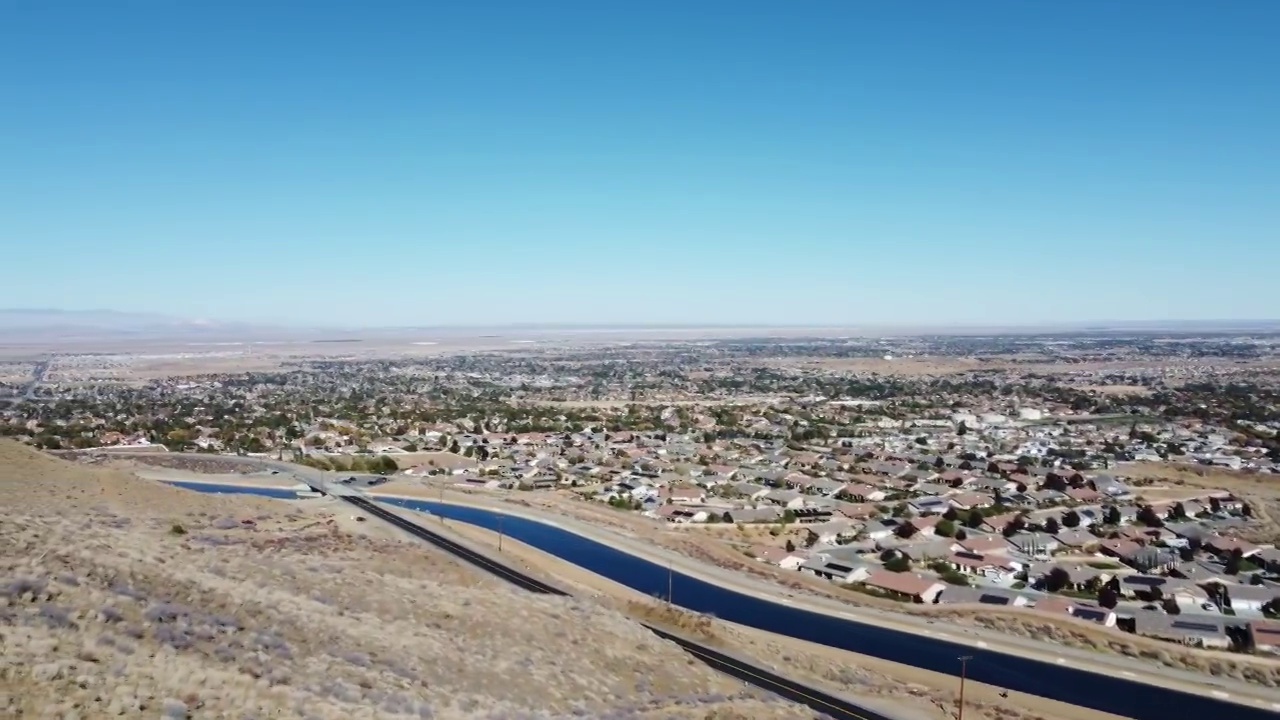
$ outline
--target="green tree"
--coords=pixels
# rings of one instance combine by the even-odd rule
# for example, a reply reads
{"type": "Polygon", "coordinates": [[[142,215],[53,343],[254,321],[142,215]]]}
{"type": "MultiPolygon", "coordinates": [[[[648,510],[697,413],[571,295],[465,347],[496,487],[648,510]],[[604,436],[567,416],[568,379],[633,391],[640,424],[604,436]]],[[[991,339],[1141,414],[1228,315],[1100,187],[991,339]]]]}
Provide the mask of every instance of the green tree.
{"type": "Polygon", "coordinates": [[[945,519],[938,522],[935,526],[935,534],[944,537],[953,537],[955,534],[957,529],[955,523],[945,519]]]}
{"type": "Polygon", "coordinates": [[[905,556],[900,554],[884,563],[884,569],[892,572],[899,573],[908,572],[911,568],[911,561],[905,556]]]}

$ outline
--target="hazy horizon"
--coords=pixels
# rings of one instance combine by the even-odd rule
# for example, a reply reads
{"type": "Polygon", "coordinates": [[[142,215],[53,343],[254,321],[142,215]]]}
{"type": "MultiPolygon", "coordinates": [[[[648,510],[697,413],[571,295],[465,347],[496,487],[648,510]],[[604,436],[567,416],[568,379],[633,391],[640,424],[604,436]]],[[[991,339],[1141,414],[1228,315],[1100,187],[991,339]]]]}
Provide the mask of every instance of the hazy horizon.
{"type": "Polygon", "coordinates": [[[1280,4],[1163,2],[1109,4],[981,3],[774,3],[752,0],[614,5],[573,0],[434,5],[394,0],[369,6],[300,6],[292,2],[123,5],[75,0],[12,6],[0,26],[5,111],[0,117],[0,238],[7,252],[0,307],[108,308],[265,325],[362,327],[559,325],[624,326],[1030,326],[1280,317],[1280,202],[1280,92],[1272,68],[1280,67],[1280,4]]]}

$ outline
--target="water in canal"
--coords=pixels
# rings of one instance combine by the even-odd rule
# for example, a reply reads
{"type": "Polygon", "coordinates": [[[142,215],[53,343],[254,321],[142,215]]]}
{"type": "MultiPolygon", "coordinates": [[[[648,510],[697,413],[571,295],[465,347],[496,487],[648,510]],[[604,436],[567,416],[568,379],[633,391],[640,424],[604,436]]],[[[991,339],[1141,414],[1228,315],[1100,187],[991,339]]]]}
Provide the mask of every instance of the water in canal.
{"type": "MultiPolygon", "coordinates": [[[[958,656],[969,655],[968,676],[976,681],[1141,720],[1171,720],[1220,717],[1235,720],[1276,720],[1278,714],[1201,695],[1165,690],[1140,683],[1040,661],[1022,659],[960,643],[916,635],[829,616],[759,599],[678,573],[669,576],[669,569],[553,526],[505,514],[501,530],[510,537],[634,589],[656,597],[665,597],[671,579],[675,604],[739,624],[955,676],[959,670],[958,656]]],[[[498,512],[426,501],[379,498],[383,502],[497,531],[498,512]]],[[[241,492],[279,498],[295,498],[294,491],[284,490],[173,483],[204,492],[241,492]]]]}

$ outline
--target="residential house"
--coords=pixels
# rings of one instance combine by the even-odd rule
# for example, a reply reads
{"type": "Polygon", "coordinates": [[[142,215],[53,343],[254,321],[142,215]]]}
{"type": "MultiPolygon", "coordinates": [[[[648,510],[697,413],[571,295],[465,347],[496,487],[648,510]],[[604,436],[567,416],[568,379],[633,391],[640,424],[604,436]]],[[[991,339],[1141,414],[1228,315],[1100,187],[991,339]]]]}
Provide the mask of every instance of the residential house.
{"type": "Polygon", "coordinates": [[[1255,620],[1249,623],[1250,643],[1255,652],[1270,655],[1280,655],[1280,622],[1273,620],[1255,620]]]}
{"type": "Polygon", "coordinates": [[[1019,532],[1007,538],[1009,544],[1018,551],[1034,557],[1046,557],[1059,549],[1061,545],[1055,536],[1037,532],[1019,532]]]}
{"type": "Polygon", "coordinates": [[[926,496],[911,499],[906,503],[916,515],[927,514],[939,514],[943,513],[950,508],[950,503],[946,498],[935,496],[926,496]]]}
{"type": "Polygon", "coordinates": [[[752,483],[744,482],[735,484],[732,488],[734,493],[754,501],[759,500],[768,494],[772,490],[764,486],[752,483]]]}
{"type": "Polygon", "coordinates": [[[1261,615],[1263,606],[1280,599],[1280,589],[1263,585],[1247,585],[1218,581],[1203,584],[1210,595],[1222,598],[1222,606],[1231,608],[1237,615],[1247,615],[1256,616],[1261,615]]]}
{"type": "Polygon", "coordinates": [[[809,551],[801,549],[791,550],[769,546],[758,545],[751,548],[752,554],[757,560],[781,567],[787,570],[796,570],[809,559],[809,551]]]}
{"type": "Polygon", "coordinates": [[[1205,615],[1186,616],[1180,615],[1167,615],[1161,612],[1141,610],[1134,613],[1134,630],[1136,634],[1191,646],[1215,649],[1227,649],[1231,644],[1223,618],[1205,615]]]}
{"type": "Polygon", "coordinates": [[[1104,555],[1121,560],[1136,552],[1143,547],[1139,544],[1129,540],[1115,539],[1100,540],[1099,547],[1100,552],[1104,555]]]}
{"type": "Polygon", "coordinates": [[[911,526],[915,531],[917,535],[931,537],[935,535],[935,529],[937,524],[942,521],[942,517],[938,515],[933,515],[925,517],[915,517],[906,519],[905,524],[911,526]]]}
{"type": "Polygon", "coordinates": [[[855,560],[837,559],[825,554],[819,553],[812,556],[799,566],[799,570],[829,580],[842,583],[864,582],[869,578],[873,571],[867,563],[855,560]]]}
{"type": "Polygon", "coordinates": [[[704,489],[696,486],[673,486],[668,488],[668,496],[672,504],[690,505],[691,504],[700,504],[706,502],[706,494],[704,489]]]}
{"type": "Polygon", "coordinates": [[[1079,503],[1095,503],[1100,501],[1104,498],[1104,494],[1089,488],[1086,487],[1082,488],[1069,488],[1065,494],[1072,500],[1079,503]]]}
{"type": "Polygon", "coordinates": [[[762,501],[769,503],[788,509],[796,510],[805,506],[805,498],[800,494],[792,490],[779,489],[775,489],[763,496],[762,501]]]}
{"type": "Polygon", "coordinates": [[[1117,617],[1115,612],[1092,603],[1076,602],[1071,607],[1072,616],[1106,627],[1114,627],[1117,621],[1117,617]]]}
{"type": "Polygon", "coordinates": [[[969,510],[990,507],[994,504],[994,496],[988,493],[974,492],[963,492],[947,498],[951,505],[958,510],[969,510]]]}
{"type": "Polygon", "coordinates": [[[1130,553],[1121,559],[1127,564],[1142,573],[1162,573],[1167,572],[1179,563],[1180,559],[1177,554],[1166,549],[1154,547],[1143,547],[1130,553]]]}
{"type": "Polygon", "coordinates": [[[843,519],[838,519],[816,524],[806,525],[807,537],[814,543],[825,543],[830,544],[837,543],[843,539],[855,537],[859,528],[850,521],[843,519]]]}
{"type": "Polygon", "coordinates": [[[878,520],[868,523],[863,527],[862,534],[872,540],[878,541],[894,535],[897,528],[900,523],[897,519],[891,519],[878,520]]]}
{"type": "Polygon", "coordinates": [[[1023,568],[1020,564],[1003,555],[984,555],[966,552],[955,552],[948,557],[946,562],[958,572],[964,574],[984,577],[997,583],[1013,583],[1015,575],[1023,568]]]}
{"type": "Polygon", "coordinates": [[[1014,590],[1009,590],[998,588],[981,588],[957,586],[947,586],[936,601],[939,604],[949,605],[966,604],[983,604],[1010,607],[1025,607],[1031,604],[1031,598],[1027,595],[1014,590]]]}
{"type": "Polygon", "coordinates": [[[1114,575],[1113,572],[1076,563],[1056,563],[1037,567],[1037,573],[1042,577],[1046,577],[1056,570],[1064,571],[1066,580],[1065,588],[1078,592],[1092,592],[1104,583],[1109,582],[1114,575]]]}
{"type": "Polygon", "coordinates": [[[1263,548],[1249,559],[1270,573],[1280,573],[1280,549],[1273,547],[1269,548],[1263,548]]]}
{"type": "Polygon", "coordinates": [[[1215,535],[1204,539],[1203,548],[1207,551],[1213,553],[1221,558],[1225,558],[1234,554],[1237,550],[1241,552],[1241,557],[1248,558],[1259,553],[1262,548],[1250,542],[1234,537],[1226,537],[1215,535]]]}
{"type": "Polygon", "coordinates": [[[841,492],[841,496],[856,502],[862,502],[875,503],[883,501],[888,495],[884,490],[864,483],[853,483],[844,486],[841,492]]]}
{"type": "Polygon", "coordinates": [[[953,544],[967,552],[981,554],[989,554],[998,553],[1007,554],[1011,547],[1006,539],[1001,534],[981,535],[974,534],[962,540],[958,540],[953,544]]]}
{"type": "Polygon", "coordinates": [[[1100,538],[1087,531],[1079,529],[1064,529],[1053,536],[1062,548],[1076,551],[1089,552],[1099,544],[1100,538]]]}
{"type": "Polygon", "coordinates": [[[657,517],[673,523],[702,523],[707,521],[711,515],[707,510],[676,505],[661,505],[656,512],[657,517]]]}
{"type": "Polygon", "coordinates": [[[723,519],[727,522],[738,524],[761,523],[777,523],[783,518],[783,510],[775,506],[764,506],[757,508],[737,508],[726,510],[723,514],[723,519]]]}
{"type": "Polygon", "coordinates": [[[1004,514],[987,517],[985,518],[981,527],[990,532],[999,533],[1004,531],[1007,526],[1019,517],[1019,513],[1004,513],[1004,514]]]}
{"type": "Polygon", "coordinates": [[[879,590],[900,599],[916,603],[932,604],[947,586],[936,578],[913,573],[896,573],[880,569],[871,572],[862,582],[865,586],[879,590]]]}

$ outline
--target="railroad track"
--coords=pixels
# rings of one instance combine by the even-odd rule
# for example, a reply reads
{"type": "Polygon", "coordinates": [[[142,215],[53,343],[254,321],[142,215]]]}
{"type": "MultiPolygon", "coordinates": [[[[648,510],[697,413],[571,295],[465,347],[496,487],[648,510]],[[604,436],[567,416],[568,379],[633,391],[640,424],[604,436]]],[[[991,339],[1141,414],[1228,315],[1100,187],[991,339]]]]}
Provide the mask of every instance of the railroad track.
{"type": "MultiPolygon", "coordinates": [[[[836,720],[892,720],[886,716],[866,709],[842,699],[788,679],[769,670],[743,661],[690,639],[679,636],[646,623],[641,624],[659,637],[675,643],[691,655],[710,667],[749,684],[806,706],[836,720]]],[[[523,572],[506,566],[382,507],[364,497],[352,495],[337,495],[365,513],[383,520],[479,568],[530,592],[568,597],[567,592],[543,582],[523,572]]]]}

